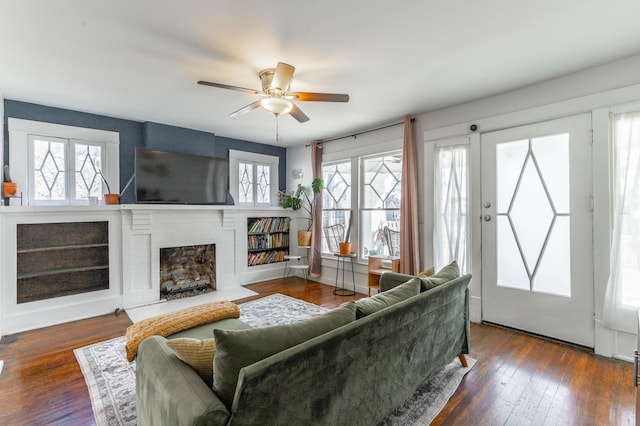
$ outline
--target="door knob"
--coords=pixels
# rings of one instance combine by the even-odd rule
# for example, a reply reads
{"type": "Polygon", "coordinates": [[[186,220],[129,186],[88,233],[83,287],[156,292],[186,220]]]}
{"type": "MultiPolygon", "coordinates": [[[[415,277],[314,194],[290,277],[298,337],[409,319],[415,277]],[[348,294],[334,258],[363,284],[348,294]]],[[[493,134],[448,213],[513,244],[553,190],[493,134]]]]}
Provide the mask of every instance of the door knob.
{"type": "Polygon", "coordinates": [[[491,203],[489,202],[485,202],[484,204],[483,202],[483,207],[485,208],[489,208],[491,207],[491,203]]]}
{"type": "Polygon", "coordinates": [[[491,216],[489,215],[485,215],[483,218],[483,220],[489,222],[487,221],[491,221],[491,216]]]}

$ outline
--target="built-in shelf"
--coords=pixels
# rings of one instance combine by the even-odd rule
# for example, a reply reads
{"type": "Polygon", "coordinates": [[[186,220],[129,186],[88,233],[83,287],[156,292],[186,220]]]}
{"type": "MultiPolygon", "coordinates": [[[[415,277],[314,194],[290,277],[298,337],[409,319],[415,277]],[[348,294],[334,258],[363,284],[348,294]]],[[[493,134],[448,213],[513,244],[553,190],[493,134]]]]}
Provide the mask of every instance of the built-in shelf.
{"type": "Polygon", "coordinates": [[[17,250],[17,254],[28,253],[33,253],[51,251],[82,249],[100,247],[108,247],[108,243],[101,243],[97,244],[84,244],[64,246],[59,246],[38,248],[26,249],[21,249],[17,250]]]}
{"type": "Polygon", "coordinates": [[[61,274],[67,274],[75,272],[84,272],[104,269],[108,269],[110,265],[102,265],[98,266],[86,267],[71,268],[52,270],[43,271],[34,273],[26,273],[18,274],[17,278],[22,279],[38,277],[61,274]]]}
{"type": "Polygon", "coordinates": [[[290,217],[261,217],[259,218],[247,218],[247,225],[248,232],[247,239],[248,256],[247,261],[248,266],[253,266],[285,261],[285,256],[289,254],[289,229],[290,217]]]}
{"type": "Polygon", "coordinates": [[[107,220],[98,222],[77,222],[18,224],[17,233],[17,304],[88,292],[109,289],[109,241],[107,220]]]}

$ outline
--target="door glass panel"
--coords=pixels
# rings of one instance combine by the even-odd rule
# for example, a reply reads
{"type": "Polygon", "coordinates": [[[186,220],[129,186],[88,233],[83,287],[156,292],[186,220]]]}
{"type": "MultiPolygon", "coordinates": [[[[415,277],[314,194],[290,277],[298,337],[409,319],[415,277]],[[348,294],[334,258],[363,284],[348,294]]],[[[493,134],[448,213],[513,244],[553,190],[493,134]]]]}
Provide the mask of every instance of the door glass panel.
{"type": "Polygon", "coordinates": [[[569,179],[569,169],[568,134],[504,143],[496,145],[497,193],[498,209],[496,215],[497,223],[498,286],[508,287],[565,296],[570,296],[570,254],[569,179]],[[555,209],[554,198],[561,210],[555,209]]]}
{"type": "Polygon", "coordinates": [[[533,280],[533,291],[569,297],[571,296],[570,235],[570,218],[567,216],[557,216],[538,269],[533,280]]]}
{"type": "Polygon", "coordinates": [[[497,285],[503,287],[508,287],[526,290],[530,290],[530,283],[528,274],[524,267],[508,217],[504,216],[497,216],[497,285]]]}
{"type": "Polygon", "coordinates": [[[530,275],[534,270],[554,215],[550,204],[545,192],[542,182],[533,162],[533,157],[528,157],[509,214],[513,224],[517,239],[523,254],[530,275]]]}
{"type": "Polygon", "coordinates": [[[528,151],[528,140],[516,141],[498,144],[496,147],[497,177],[496,175],[497,188],[497,213],[506,213],[509,208],[515,189],[518,180],[528,151]]]}
{"type": "Polygon", "coordinates": [[[569,133],[561,134],[532,139],[532,150],[542,175],[548,184],[547,188],[557,213],[569,213],[569,137],[569,133]]]}

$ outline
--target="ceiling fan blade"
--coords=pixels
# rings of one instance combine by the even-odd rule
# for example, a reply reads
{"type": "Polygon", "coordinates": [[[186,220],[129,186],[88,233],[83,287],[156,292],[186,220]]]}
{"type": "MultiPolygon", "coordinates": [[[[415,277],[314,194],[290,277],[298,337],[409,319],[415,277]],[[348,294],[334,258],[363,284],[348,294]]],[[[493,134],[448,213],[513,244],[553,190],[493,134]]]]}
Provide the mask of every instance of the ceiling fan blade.
{"type": "Polygon", "coordinates": [[[309,121],[309,117],[304,114],[296,105],[292,103],[293,106],[289,114],[294,117],[297,121],[302,123],[303,122],[309,121]]]}
{"type": "Polygon", "coordinates": [[[286,63],[278,62],[277,66],[271,82],[271,87],[274,89],[279,89],[283,92],[287,91],[291,82],[295,69],[296,68],[286,63]]]}
{"type": "Polygon", "coordinates": [[[349,102],[349,95],[345,94],[318,93],[304,92],[292,92],[286,96],[292,96],[296,99],[300,101],[309,101],[332,102],[349,102]]]}
{"type": "Polygon", "coordinates": [[[230,117],[236,117],[247,113],[261,106],[261,100],[258,100],[230,114],[230,117]]]}
{"type": "Polygon", "coordinates": [[[263,94],[263,92],[258,90],[245,88],[241,87],[228,85],[217,83],[205,81],[203,81],[202,80],[197,82],[198,84],[208,86],[226,89],[232,90],[239,91],[252,94],[263,94]]]}

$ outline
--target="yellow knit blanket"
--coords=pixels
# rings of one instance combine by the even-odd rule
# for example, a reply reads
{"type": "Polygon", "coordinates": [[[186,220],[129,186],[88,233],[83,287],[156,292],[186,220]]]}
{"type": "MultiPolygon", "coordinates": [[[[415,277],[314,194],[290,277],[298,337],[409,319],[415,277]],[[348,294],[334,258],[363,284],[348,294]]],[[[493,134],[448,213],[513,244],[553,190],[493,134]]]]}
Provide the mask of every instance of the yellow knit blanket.
{"type": "Polygon", "coordinates": [[[147,337],[153,335],[157,335],[165,337],[180,331],[204,324],[228,318],[239,318],[240,314],[240,309],[235,303],[228,301],[219,301],[200,305],[145,319],[128,327],[126,333],[127,342],[125,348],[128,361],[132,362],[135,358],[137,354],[139,344],[147,337]]]}

